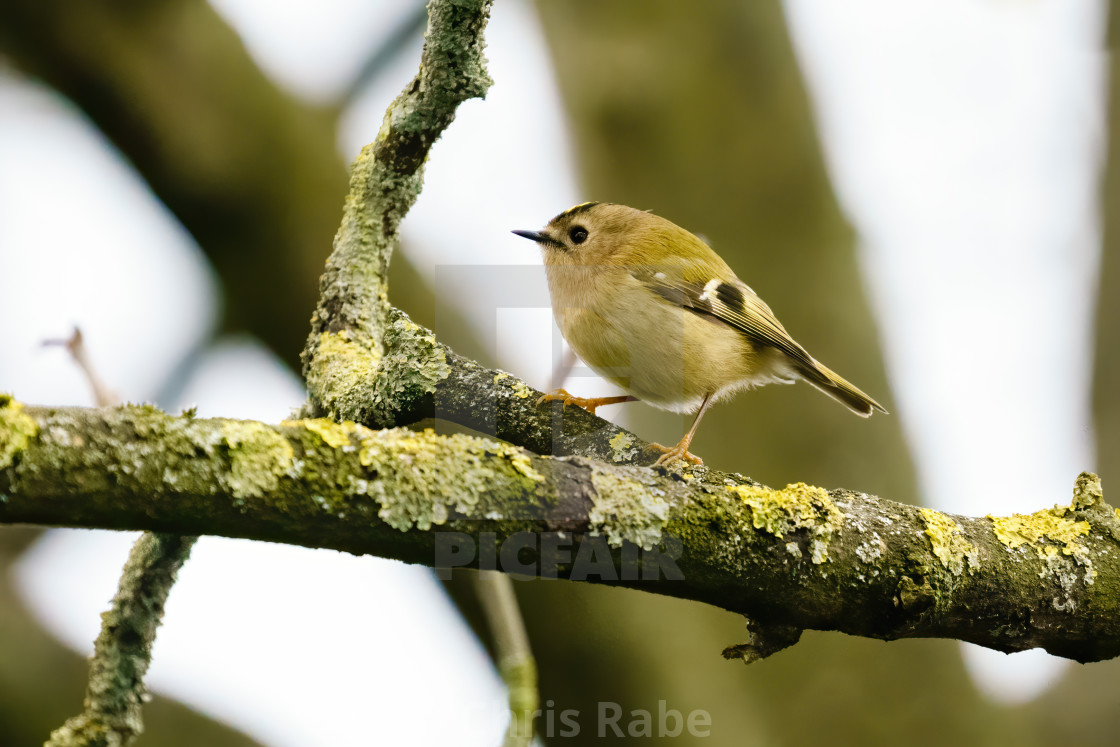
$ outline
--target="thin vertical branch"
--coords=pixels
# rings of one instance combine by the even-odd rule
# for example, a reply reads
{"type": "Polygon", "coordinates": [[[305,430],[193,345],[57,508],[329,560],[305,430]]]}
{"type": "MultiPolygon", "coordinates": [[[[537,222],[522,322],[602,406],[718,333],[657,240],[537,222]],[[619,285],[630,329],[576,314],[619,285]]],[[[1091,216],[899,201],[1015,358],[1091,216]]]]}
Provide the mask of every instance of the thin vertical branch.
{"type": "Polygon", "coordinates": [[[536,666],[510,578],[504,574],[492,571],[480,571],[476,578],[475,587],[492,635],[500,674],[508,689],[510,721],[504,747],[527,747],[533,740],[533,720],[539,707],[539,698],[536,666]]]}
{"type": "Polygon", "coordinates": [[[119,589],[109,610],[102,614],[102,629],[96,641],[83,713],[69,720],[52,734],[46,747],[125,747],[142,731],[141,709],[146,696],[143,678],[150,664],[151,650],[170,590],[197,537],[145,532],[133,548],[124,568],[119,589]]]}
{"type": "Polygon", "coordinates": [[[400,393],[420,388],[428,391],[449,373],[443,352],[425,332],[390,309],[387,292],[387,272],[391,255],[398,241],[399,225],[421,192],[424,165],[432,145],[452,121],[461,102],[484,95],[491,83],[485,67],[483,32],[487,23],[492,0],[432,0],[428,5],[428,23],[419,72],[387,109],[380,131],[353,162],[343,217],[320,283],[320,300],[311,320],[311,334],[303,354],[304,370],[311,402],[335,420],[355,420],[369,425],[390,426],[400,393]],[[409,335],[414,344],[407,355],[386,354],[387,337],[409,335]],[[376,406],[369,408],[372,391],[376,406]]]}
{"type": "MultiPolygon", "coordinates": [[[[179,570],[199,537],[145,532],[132,548],[110,609],[102,615],[102,629],[95,643],[83,712],[69,720],[52,734],[47,747],[124,747],[143,731],[142,706],[147,694],[142,680],[150,664],[152,646],[163,615],[164,606],[179,570]]],[[[85,375],[99,407],[110,407],[119,403],[117,396],[106,386],[93,365],[79,327],[67,340],[46,340],[43,344],[64,346],[85,375]]]]}

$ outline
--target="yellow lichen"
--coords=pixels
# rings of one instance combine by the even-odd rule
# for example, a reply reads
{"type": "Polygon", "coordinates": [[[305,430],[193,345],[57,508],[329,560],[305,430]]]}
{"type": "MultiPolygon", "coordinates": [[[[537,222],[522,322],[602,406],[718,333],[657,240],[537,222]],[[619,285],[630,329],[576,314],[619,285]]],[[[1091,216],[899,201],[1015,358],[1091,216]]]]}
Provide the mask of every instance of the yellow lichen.
{"type": "Polygon", "coordinates": [[[964,537],[962,528],[955,520],[944,514],[927,508],[921,508],[920,513],[926,528],[925,532],[931,543],[934,555],[939,559],[943,566],[956,576],[960,576],[966,569],[966,560],[969,568],[976,562],[977,554],[976,548],[964,537]]]}
{"type": "MultiPolygon", "coordinates": [[[[515,396],[520,399],[527,399],[534,391],[520,380],[514,379],[510,382],[510,386],[515,396]]],[[[499,371],[495,376],[493,381],[496,385],[508,378],[512,378],[508,373],[499,371]]]]}
{"type": "Polygon", "coordinates": [[[276,488],[284,475],[293,467],[294,453],[291,444],[282,436],[272,429],[259,423],[236,421],[225,421],[221,430],[223,441],[228,448],[231,465],[230,487],[231,493],[235,498],[257,497],[276,488]]]}
{"type": "Polygon", "coordinates": [[[38,425],[33,419],[23,412],[23,405],[9,395],[0,394],[0,469],[4,469],[12,464],[16,455],[25,449],[32,438],[38,434],[38,425]]]}
{"type": "Polygon", "coordinates": [[[986,516],[992,522],[995,535],[1005,546],[1014,549],[1026,544],[1032,547],[1040,559],[1045,557],[1045,545],[1039,544],[1043,540],[1048,540],[1056,544],[1064,555],[1085,556],[1086,547],[1078,542],[1077,538],[1089,534],[1090,526],[1087,521],[1076,521],[1067,517],[1070,511],[1068,507],[1056,506],[1050,509],[1044,509],[1029,515],[1016,514],[1008,517],[986,516]]]}
{"type": "Polygon", "coordinates": [[[309,385],[313,383],[313,391],[330,393],[335,397],[349,397],[356,391],[365,391],[372,386],[380,361],[378,354],[371,347],[357,343],[349,330],[336,333],[326,332],[319,335],[317,352],[313,356],[308,374],[309,385]]]}
{"type": "Polygon", "coordinates": [[[546,478],[533,468],[532,461],[526,452],[519,448],[501,443],[499,454],[509,460],[513,468],[519,473],[531,480],[538,482],[543,482],[546,478]]]}
{"type": "MultiPolygon", "coordinates": [[[[780,539],[800,529],[808,530],[811,538],[810,547],[811,560],[815,565],[828,561],[828,546],[833,536],[839,530],[844,516],[823,488],[796,483],[788,485],[780,491],[760,486],[741,485],[729,486],[729,490],[750,507],[753,527],[767,532],[780,539]]],[[[800,547],[796,553],[790,554],[800,555],[800,547]]]]}
{"type": "Polygon", "coordinates": [[[373,349],[360,344],[353,339],[353,335],[348,329],[337,333],[327,332],[321,334],[319,338],[318,353],[317,358],[322,358],[325,364],[329,364],[332,359],[344,359],[343,362],[347,364],[364,364],[366,368],[376,368],[380,359],[373,349]]]}
{"type": "Polygon", "coordinates": [[[287,427],[302,427],[316,434],[329,446],[333,448],[338,448],[352,445],[351,437],[356,436],[360,439],[367,437],[372,431],[352,421],[344,421],[340,423],[324,418],[315,419],[285,420],[280,425],[287,427]]]}

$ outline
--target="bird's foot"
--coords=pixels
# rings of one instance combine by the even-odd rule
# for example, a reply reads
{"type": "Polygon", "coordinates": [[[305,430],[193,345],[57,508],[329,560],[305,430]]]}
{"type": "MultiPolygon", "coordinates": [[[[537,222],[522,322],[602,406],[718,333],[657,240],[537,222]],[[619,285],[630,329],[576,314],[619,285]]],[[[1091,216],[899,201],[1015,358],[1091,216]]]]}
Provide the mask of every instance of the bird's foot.
{"type": "Polygon", "coordinates": [[[684,439],[674,447],[667,447],[657,443],[651,443],[650,445],[664,453],[656,460],[653,467],[662,466],[679,459],[689,464],[698,465],[703,465],[702,459],[687,450],[688,440],[684,439]]]}
{"type": "Polygon", "coordinates": [[[597,407],[612,404],[634,401],[635,397],[621,396],[590,398],[577,397],[561,388],[539,397],[537,402],[538,406],[544,403],[559,400],[563,401],[563,406],[574,405],[586,410],[595,416],[597,407]]]}

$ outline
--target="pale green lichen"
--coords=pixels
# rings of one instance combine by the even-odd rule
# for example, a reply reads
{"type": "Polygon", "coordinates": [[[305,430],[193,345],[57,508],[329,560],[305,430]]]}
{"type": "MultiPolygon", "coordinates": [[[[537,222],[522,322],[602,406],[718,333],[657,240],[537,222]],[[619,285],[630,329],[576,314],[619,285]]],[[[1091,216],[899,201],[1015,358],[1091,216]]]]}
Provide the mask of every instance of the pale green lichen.
{"type": "Polygon", "coordinates": [[[620,463],[632,461],[638,454],[641,450],[640,444],[632,435],[624,431],[621,431],[610,439],[608,443],[611,449],[611,460],[617,463],[620,463]]]}
{"type": "Polygon", "coordinates": [[[1086,547],[1078,541],[1078,538],[1089,534],[1090,524],[1086,521],[1068,519],[1069,507],[1056,506],[1051,509],[1044,509],[1029,515],[1016,514],[1008,517],[986,516],[993,525],[993,531],[1001,543],[1012,549],[1027,545],[1034,549],[1040,559],[1046,556],[1044,540],[1052,542],[1065,555],[1072,556],[1085,555],[1086,547]]]}
{"type": "Polygon", "coordinates": [[[972,568],[977,563],[977,549],[964,537],[962,528],[955,520],[944,514],[927,508],[920,508],[920,514],[926,527],[925,532],[930,541],[934,555],[939,559],[943,566],[955,576],[960,576],[964,571],[972,568]]]}
{"type": "Polygon", "coordinates": [[[1099,476],[1093,473],[1081,472],[1075,481],[1074,494],[1071,508],[1080,510],[1089,509],[1099,505],[1104,505],[1102,486],[1099,476]]]}
{"type": "Polygon", "coordinates": [[[258,497],[277,488],[282,477],[287,474],[294,464],[294,455],[292,447],[288,440],[270,428],[258,423],[238,421],[227,421],[222,424],[221,432],[223,440],[228,449],[231,466],[229,485],[233,497],[239,499],[258,497]]]}
{"type": "MultiPolygon", "coordinates": [[[[511,658],[505,658],[500,661],[499,669],[500,675],[507,688],[510,717],[513,721],[509,727],[509,734],[524,735],[527,741],[532,734],[532,722],[535,716],[539,714],[539,692],[537,687],[538,675],[536,663],[531,655],[522,655],[511,658]]],[[[517,744],[530,742],[508,742],[517,744]]]]}
{"type": "Polygon", "coordinates": [[[438,435],[428,428],[420,433],[402,428],[373,432],[359,444],[360,463],[375,474],[367,483],[367,494],[379,504],[378,516],[392,527],[404,531],[414,527],[426,531],[432,526],[446,523],[452,510],[462,514],[472,513],[480,500],[492,493],[498,484],[508,489],[532,492],[543,477],[534,470],[528,456],[514,447],[487,439],[460,434],[438,435]],[[505,456],[506,460],[493,460],[492,455],[505,456]]]}
{"type": "MultiPolygon", "coordinates": [[[[840,529],[844,516],[824,489],[802,483],[793,483],[780,490],[773,490],[762,486],[740,485],[729,486],[728,490],[737,496],[750,507],[753,527],[767,532],[778,538],[784,538],[791,533],[801,530],[808,531],[810,538],[810,556],[814,565],[828,561],[828,547],[833,537],[840,529]]],[[[799,547],[798,552],[789,554],[799,557],[801,552],[799,547]]]]}
{"type": "Polygon", "coordinates": [[[0,470],[12,465],[16,456],[27,447],[31,439],[38,435],[38,427],[35,421],[24,412],[22,404],[9,395],[0,394],[0,470]]]}
{"type": "Polygon", "coordinates": [[[391,320],[385,331],[385,356],[381,363],[383,370],[376,378],[372,396],[372,403],[382,415],[385,424],[391,422],[394,414],[406,408],[411,402],[434,392],[439,383],[446,379],[451,373],[444,350],[430,331],[411,321],[403,312],[391,308],[390,313],[391,320]]]}
{"type": "Polygon", "coordinates": [[[596,492],[592,500],[593,505],[588,515],[591,534],[605,536],[611,546],[620,547],[625,540],[648,550],[652,549],[661,539],[663,529],[667,522],[669,504],[636,479],[630,479],[608,471],[592,468],[591,480],[596,492]]]}

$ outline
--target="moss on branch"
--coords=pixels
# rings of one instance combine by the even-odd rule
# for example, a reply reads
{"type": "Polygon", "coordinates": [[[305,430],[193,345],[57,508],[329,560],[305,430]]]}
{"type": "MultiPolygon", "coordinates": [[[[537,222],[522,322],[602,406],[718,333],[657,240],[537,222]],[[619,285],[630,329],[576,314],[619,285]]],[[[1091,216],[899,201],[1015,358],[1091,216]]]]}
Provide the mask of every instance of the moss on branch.
{"type": "Polygon", "coordinates": [[[198,537],[144,533],[134,546],[124,569],[118,591],[109,610],[103,613],[102,629],[95,643],[84,711],[53,732],[46,747],[125,747],[142,731],[141,709],[146,696],[143,677],[148,668],[157,629],[161,625],[165,603],[178,573],[198,537]]]}
{"type": "Polygon", "coordinates": [[[358,421],[372,428],[403,426],[434,418],[450,421],[541,454],[582,455],[612,464],[651,464],[661,453],[633,434],[579,408],[562,406],[559,402],[537,405],[541,393],[506,371],[487,368],[437,342],[432,332],[412,322],[402,311],[389,309],[384,348],[365,348],[350,331],[323,334],[306,370],[310,392],[314,392],[318,413],[336,420],[358,421]]]}
{"type": "MultiPolygon", "coordinates": [[[[397,429],[376,431],[351,422],[294,420],[277,425],[169,416],[150,407],[131,406],[106,410],[19,408],[31,424],[0,417],[0,443],[21,442],[0,474],[0,521],[246,537],[334,549],[435,565],[440,540],[449,531],[478,544],[530,537],[530,554],[544,555],[546,536],[570,543],[552,568],[533,569],[707,602],[746,615],[764,630],[826,629],[879,638],[956,637],[1007,652],[1038,647],[1082,662],[1120,655],[1120,520],[1091,475],[1081,477],[1072,505],[1048,513],[1047,531],[1029,531],[1021,518],[1012,543],[997,519],[951,516],[850,492],[795,484],[779,491],[700,467],[671,472],[585,459],[543,457],[488,438],[397,429]],[[640,555],[655,571],[678,570],[680,576],[616,573],[640,555]],[[590,556],[600,563],[591,575],[577,567],[590,556]],[[1075,534],[1054,533],[1052,519],[1075,534]]],[[[481,550],[461,565],[480,567],[481,550]]]]}
{"type": "Polygon", "coordinates": [[[539,393],[505,372],[488,369],[457,355],[436,341],[435,336],[389,305],[385,275],[401,222],[421,189],[423,164],[431,145],[451,122],[460,102],[484,95],[491,82],[485,70],[482,35],[490,9],[490,0],[429,3],[429,22],[420,71],[387,110],[378,137],[354,160],[344,214],[320,287],[321,295],[302,360],[313,412],[337,420],[351,420],[376,428],[411,424],[428,417],[444,418],[544,454],[579,454],[616,463],[636,463],[658,455],[637,438],[604,421],[572,408],[561,417],[561,406],[535,407],[539,393]]]}
{"type": "Polygon", "coordinates": [[[431,1],[428,5],[429,19],[419,73],[388,108],[376,140],[364,148],[351,167],[350,186],[341,223],[320,286],[320,299],[312,320],[312,331],[303,355],[305,374],[313,403],[322,412],[338,419],[359,420],[377,426],[389,425],[398,409],[396,398],[447,376],[441,350],[433,337],[399,314],[391,316],[386,287],[387,270],[401,222],[415,201],[422,187],[423,165],[431,146],[453,119],[459,103],[485,94],[491,82],[485,68],[483,33],[492,0],[431,1]],[[409,365],[399,366],[393,357],[407,350],[409,365]]]}
{"type": "Polygon", "coordinates": [[[23,412],[23,405],[8,395],[0,394],[0,469],[9,466],[20,452],[25,449],[31,438],[37,434],[37,424],[23,412]]]}

